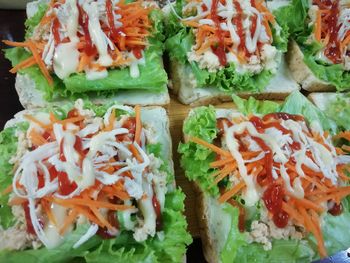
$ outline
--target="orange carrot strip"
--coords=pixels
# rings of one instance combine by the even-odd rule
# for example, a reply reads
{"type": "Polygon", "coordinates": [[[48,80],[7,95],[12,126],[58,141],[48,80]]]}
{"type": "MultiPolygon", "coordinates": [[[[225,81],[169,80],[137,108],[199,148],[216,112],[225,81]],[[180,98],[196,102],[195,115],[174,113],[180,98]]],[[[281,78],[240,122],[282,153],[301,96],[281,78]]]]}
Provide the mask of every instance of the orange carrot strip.
{"type": "Polygon", "coordinates": [[[91,209],[93,213],[97,218],[104,226],[105,227],[107,227],[107,229],[112,230],[113,228],[113,227],[102,215],[96,207],[90,207],[90,209],[91,209]]]}
{"type": "Polygon", "coordinates": [[[82,207],[77,206],[73,208],[75,209],[73,210],[76,210],[78,214],[82,214],[84,216],[92,222],[100,226],[100,227],[104,227],[104,225],[94,216],[96,215],[94,215],[86,209],[82,207]]]}
{"type": "Polygon", "coordinates": [[[122,205],[118,205],[106,202],[98,201],[93,200],[85,198],[83,198],[61,199],[57,198],[53,197],[55,198],[51,198],[47,199],[50,200],[63,206],[66,206],[71,207],[75,205],[86,206],[92,206],[96,207],[107,208],[111,210],[126,210],[134,207],[132,206],[122,205]]]}
{"type": "Polygon", "coordinates": [[[139,146],[141,142],[141,132],[142,128],[141,117],[141,109],[139,105],[136,105],[134,109],[135,111],[135,120],[136,124],[135,131],[135,141],[139,146]]]}
{"type": "Polygon", "coordinates": [[[336,192],[332,193],[331,193],[322,197],[317,199],[316,201],[317,203],[321,203],[329,200],[336,199],[341,199],[349,195],[350,195],[350,189],[342,189],[336,192]]]}
{"type": "Polygon", "coordinates": [[[338,139],[343,138],[349,141],[350,141],[350,131],[343,131],[345,132],[341,132],[333,137],[336,139],[338,139]]]}
{"type": "Polygon", "coordinates": [[[211,163],[210,162],[210,167],[213,168],[221,167],[222,166],[235,161],[233,158],[234,157],[229,157],[229,158],[216,161],[215,161],[211,163]]]}
{"type": "Polygon", "coordinates": [[[320,242],[318,244],[318,249],[321,257],[325,257],[327,256],[327,252],[325,247],[324,242],[322,231],[320,226],[321,226],[318,215],[315,211],[311,210],[310,209],[311,214],[311,218],[316,228],[316,230],[318,234],[320,242]]]}
{"type": "Polygon", "coordinates": [[[113,129],[116,117],[115,119],[115,109],[113,109],[109,117],[109,122],[107,126],[106,126],[104,130],[107,131],[111,131],[113,129]]]}
{"type": "Polygon", "coordinates": [[[9,193],[13,191],[13,188],[11,183],[10,185],[5,188],[1,193],[3,195],[9,194],[9,193]]]}
{"type": "Polygon", "coordinates": [[[224,150],[218,147],[203,140],[199,138],[195,137],[190,137],[188,140],[201,145],[217,153],[218,154],[228,157],[232,157],[230,152],[224,150]]]}
{"type": "Polygon", "coordinates": [[[242,181],[237,184],[231,189],[223,194],[218,200],[221,204],[222,203],[228,200],[229,199],[241,190],[245,185],[244,181],[242,181]]]}
{"type": "Polygon", "coordinates": [[[32,41],[28,41],[28,46],[32,53],[40,69],[47,80],[50,86],[53,86],[53,80],[47,68],[36,49],[36,48],[35,44],[32,41]]]}
{"type": "Polygon", "coordinates": [[[36,64],[36,61],[33,56],[29,57],[28,59],[24,60],[15,66],[10,70],[10,74],[11,73],[15,74],[14,73],[18,72],[18,70],[27,68],[28,67],[32,66],[36,64]]]}
{"type": "Polygon", "coordinates": [[[46,124],[45,124],[42,122],[38,120],[34,117],[30,115],[24,115],[24,118],[39,125],[40,127],[45,128],[46,124]]]}
{"type": "Polygon", "coordinates": [[[287,203],[286,202],[282,202],[282,210],[283,210],[290,215],[289,216],[293,218],[296,222],[303,226],[304,224],[304,220],[302,216],[301,216],[297,210],[287,203]]]}
{"type": "Polygon", "coordinates": [[[287,196],[288,194],[292,200],[299,206],[301,206],[307,209],[312,209],[320,213],[324,211],[324,208],[321,206],[305,198],[301,199],[296,198],[293,196],[288,192],[286,192],[287,196]]]}
{"type": "Polygon", "coordinates": [[[76,210],[72,210],[70,213],[65,219],[62,226],[61,226],[59,230],[59,234],[62,235],[66,232],[67,228],[73,223],[78,215],[78,212],[76,210]]]}
{"type": "Polygon", "coordinates": [[[322,24],[321,26],[322,21],[321,18],[322,14],[322,10],[318,10],[317,12],[315,26],[315,38],[319,43],[321,40],[321,34],[322,24]]]}
{"type": "Polygon", "coordinates": [[[141,163],[142,161],[143,163],[143,159],[142,157],[136,148],[133,144],[130,144],[128,148],[129,148],[129,149],[135,157],[137,161],[141,163]]]}
{"type": "Polygon", "coordinates": [[[28,47],[28,43],[26,42],[17,42],[6,40],[2,40],[3,43],[9,46],[18,47],[28,47]]]}
{"type": "Polygon", "coordinates": [[[27,201],[27,199],[19,197],[14,197],[10,199],[8,203],[9,207],[10,206],[20,205],[27,201]]]}

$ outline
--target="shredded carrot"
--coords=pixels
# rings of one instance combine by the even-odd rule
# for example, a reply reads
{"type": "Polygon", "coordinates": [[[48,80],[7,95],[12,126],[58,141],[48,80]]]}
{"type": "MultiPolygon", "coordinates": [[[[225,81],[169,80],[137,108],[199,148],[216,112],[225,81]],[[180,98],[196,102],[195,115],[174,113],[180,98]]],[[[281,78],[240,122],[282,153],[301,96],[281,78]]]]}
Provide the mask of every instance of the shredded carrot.
{"type": "Polygon", "coordinates": [[[292,218],[298,223],[301,225],[304,225],[304,220],[302,216],[301,216],[297,210],[296,210],[290,205],[286,202],[282,202],[282,210],[283,210],[292,218]]]}
{"type": "Polygon", "coordinates": [[[27,199],[19,197],[16,196],[16,197],[11,198],[8,203],[9,206],[13,206],[20,205],[26,202],[27,200],[27,199]]]}
{"type": "Polygon", "coordinates": [[[39,146],[43,145],[47,143],[47,140],[44,139],[42,135],[37,132],[36,130],[32,129],[30,130],[32,131],[30,131],[28,136],[31,141],[35,146],[39,146]]]}
{"type": "Polygon", "coordinates": [[[17,42],[6,40],[2,40],[3,43],[9,46],[18,47],[28,47],[28,43],[26,42],[17,42]]]}
{"type": "Polygon", "coordinates": [[[321,40],[321,34],[322,24],[321,26],[322,21],[321,18],[322,14],[322,10],[318,10],[317,12],[315,26],[315,38],[319,43],[321,40]]]}
{"type": "Polygon", "coordinates": [[[220,167],[229,163],[231,163],[235,162],[233,158],[234,157],[231,157],[224,159],[212,162],[211,164],[210,162],[210,167],[213,168],[215,168],[220,167]]]}
{"type": "Polygon", "coordinates": [[[129,147],[128,147],[131,152],[132,152],[133,156],[135,156],[136,160],[141,163],[143,162],[143,158],[142,157],[136,148],[134,144],[130,144],[129,147]]]}
{"type": "Polygon", "coordinates": [[[47,125],[42,122],[38,120],[34,117],[30,115],[26,115],[28,114],[24,115],[24,118],[39,125],[40,127],[45,128],[46,126],[47,125]]]}
{"type": "Polygon", "coordinates": [[[222,171],[221,169],[221,172],[217,178],[216,176],[215,182],[214,180],[215,184],[216,184],[222,180],[224,178],[235,170],[237,169],[237,165],[235,164],[231,165],[227,165],[222,171]]]}
{"type": "Polygon", "coordinates": [[[196,137],[190,137],[188,140],[201,145],[207,148],[208,148],[218,154],[228,157],[232,157],[230,152],[223,150],[220,148],[201,139],[196,137]]]}
{"type": "Polygon", "coordinates": [[[14,73],[13,74],[19,71],[19,70],[27,68],[36,64],[36,61],[32,55],[31,57],[28,57],[30,58],[24,60],[15,66],[10,70],[10,73],[14,73]]]}
{"type": "Polygon", "coordinates": [[[302,199],[297,198],[293,197],[290,193],[287,192],[287,196],[288,194],[292,200],[299,206],[303,207],[307,209],[312,209],[318,212],[323,212],[324,210],[325,209],[321,206],[309,200],[304,198],[302,199]]]}
{"type": "Polygon", "coordinates": [[[107,126],[106,126],[104,130],[107,131],[111,131],[113,129],[115,122],[116,119],[115,114],[115,109],[113,109],[109,117],[109,122],[107,126]]]}
{"type": "Polygon", "coordinates": [[[114,229],[113,228],[109,222],[105,219],[99,211],[98,208],[94,207],[90,207],[90,209],[91,209],[93,213],[96,217],[102,224],[105,227],[110,230],[114,229]]]}
{"type": "Polygon", "coordinates": [[[141,142],[141,132],[142,128],[141,117],[141,109],[139,105],[136,105],[135,108],[135,118],[136,122],[135,133],[135,141],[139,146],[141,142]]]}
{"type": "Polygon", "coordinates": [[[111,210],[127,210],[131,208],[133,208],[133,206],[123,205],[118,205],[106,202],[97,201],[85,198],[81,198],[61,199],[57,198],[53,197],[54,198],[49,198],[47,199],[55,203],[62,205],[62,206],[73,207],[76,205],[83,206],[107,208],[111,210]]]}
{"type": "Polygon", "coordinates": [[[13,190],[12,184],[11,184],[5,188],[1,193],[3,195],[5,195],[11,193],[13,190]]]}
{"type": "Polygon", "coordinates": [[[96,215],[94,215],[86,209],[82,207],[77,206],[75,207],[74,208],[75,211],[76,209],[77,213],[81,214],[91,221],[92,222],[100,226],[100,227],[104,227],[104,225],[94,216],[96,215]]]}
{"type": "Polygon", "coordinates": [[[33,41],[28,41],[28,47],[31,51],[40,69],[48,82],[50,86],[53,86],[53,80],[49,72],[39,54],[37,51],[36,47],[33,41]]]}
{"type": "Polygon", "coordinates": [[[78,214],[77,210],[71,210],[68,216],[66,216],[64,221],[62,225],[59,230],[59,234],[62,235],[66,232],[67,228],[75,221],[77,216],[78,216],[78,214]]]}
{"type": "Polygon", "coordinates": [[[350,141],[350,131],[343,131],[345,132],[341,132],[333,137],[335,138],[333,139],[338,139],[343,138],[349,141],[350,141]]]}
{"type": "Polygon", "coordinates": [[[342,188],[338,188],[338,190],[337,192],[333,192],[326,195],[317,199],[316,200],[317,203],[321,203],[329,200],[336,199],[340,199],[346,197],[348,195],[350,195],[350,189],[348,187],[344,187],[342,188]]]}
{"type": "Polygon", "coordinates": [[[221,196],[218,200],[220,203],[223,203],[239,192],[245,185],[244,181],[240,181],[240,182],[233,187],[233,188],[226,192],[222,195],[221,196]]]}

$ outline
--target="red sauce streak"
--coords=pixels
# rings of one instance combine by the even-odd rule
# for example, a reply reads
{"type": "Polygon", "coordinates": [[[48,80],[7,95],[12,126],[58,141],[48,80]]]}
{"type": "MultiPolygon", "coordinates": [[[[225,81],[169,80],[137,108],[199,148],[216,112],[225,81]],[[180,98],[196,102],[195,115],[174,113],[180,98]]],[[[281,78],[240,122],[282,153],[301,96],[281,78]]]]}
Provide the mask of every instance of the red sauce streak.
{"type": "Polygon", "coordinates": [[[77,4],[79,11],[79,23],[82,27],[84,34],[86,44],[85,45],[84,52],[89,56],[91,56],[95,54],[96,53],[96,49],[93,45],[89,31],[88,27],[89,19],[88,15],[86,13],[83,9],[79,4],[77,4]]]}
{"type": "Polygon", "coordinates": [[[135,49],[134,47],[132,51],[134,55],[137,59],[141,59],[142,57],[142,51],[141,53],[142,49],[139,47],[136,47],[135,49]]]}
{"type": "Polygon", "coordinates": [[[136,128],[136,118],[134,117],[130,117],[126,120],[125,120],[122,126],[122,128],[125,128],[129,130],[130,131],[126,134],[117,135],[116,137],[118,141],[133,141],[134,139],[136,128]]]}
{"type": "Polygon", "coordinates": [[[275,119],[289,120],[300,121],[304,121],[304,117],[300,115],[289,114],[287,113],[282,112],[278,112],[276,113],[272,113],[268,114],[263,117],[263,121],[266,121],[270,119],[270,118],[275,119]]]}
{"type": "Polygon", "coordinates": [[[113,7],[112,2],[111,0],[107,0],[106,3],[106,7],[108,23],[110,28],[110,32],[112,36],[113,39],[117,39],[118,37],[118,31],[115,25],[114,20],[113,7]]]}
{"type": "Polygon", "coordinates": [[[240,38],[240,43],[238,47],[238,48],[246,54],[248,54],[248,51],[246,50],[245,37],[245,33],[243,29],[243,25],[242,21],[243,19],[242,14],[243,12],[241,7],[238,1],[234,1],[235,9],[237,10],[237,14],[233,19],[233,23],[236,25],[237,33],[240,38]]]}
{"type": "Polygon", "coordinates": [[[204,4],[202,4],[201,7],[202,7],[202,11],[204,11],[204,12],[208,10],[207,6],[204,4]]]}
{"type": "Polygon", "coordinates": [[[224,130],[225,126],[228,128],[232,126],[234,124],[226,118],[218,118],[216,123],[216,127],[218,132],[218,135],[221,136],[224,134],[224,130]]]}
{"type": "Polygon", "coordinates": [[[245,210],[243,206],[239,203],[236,201],[232,199],[229,199],[227,202],[233,206],[238,208],[239,210],[238,227],[238,228],[241,233],[245,232],[245,219],[246,215],[245,214],[245,210]]]}
{"type": "Polygon", "coordinates": [[[217,11],[219,0],[213,0],[211,8],[211,17],[215,24],[217,29],[216,32],[217,38],[218,36],[218,41],[217,46],[211,46],[211,48],[214,54],[218,57],[219,61],[222,66],[226,66],[227,62],[226,54],[225,51],[224,38],[224,34],[222,30],[221,29],[219,15],[218,17],[217,11]]]}
{"type": "Polygon", "coordinates": [[[301,146],[299,142],[295,142],[295,140],[291,145],[290,143],[290,147],[294,150],[300,150],[301,148],[301,146]]]}
{"type": "Polygon", "coordinates": [[[24,210],[25,217],[27,229],[27,233],[29,234],[36,235],[36,233],[33,226],[30,215],[29,204],[28,200],[27,202],[22,203],[22,206],[24,210]]]}
{"type": "Polygon", "coordinates": [[[287,213],[286,212],[282,210],[282,205],[283,197],[284,193],[283,188],[280,184],[273,183],[266,189],[264,193],[262,198],[268,211],[273,214],[273,221],[276,226],[280,228],[284,228],[287,225],[289,217],[287,213]]]}
{"type": "Polygon", "coordinates": [[[338,215],[342,214],[343,210],[343,207],[341,203],[339,204],[335,203],[332,208],[328,210],[328,214],[329,213],[334,216],[338,216],[338,215]]]}
{"type": "Polygon", "coordinates": [[[156,196],[157,195],[153,195],[152,200],[152,204],[157,217],[156,220],[156,229],[157,231],[161,230],[162,226],[162,219],[161,208],[158,200],[156,196]]]}
{"type": "Polygon", "coordinates": [[[57,45],[61,42],[60,33],[59,34],[60,23],[58,18],[56,17],[53,21],[52,27],[52,31],[54,38],[56,46],[57,45]]]}
{"type": "Polygon", "coordinates": [[[271,182],[273,180],[272,176],[273,158],[272,150],[265,144],[264,140],[258,137],[256,137],[252,136],[252,138],[262,149],[265,153],[265,167],[267,179],[268,180],[271,182]]]}
{"type": "MultiPolygon", "coordinates": [[[[256,31],[257,23],[257,15],[255,15],[252,18],[252,22],[251,20],[252,24],[250,29],[251,35],[252,36],[254,36],[256,31]]],[[[256,0],[251,0],[251,3],[252,7],[256,8],[255,1],[256,0]]]]}
{"type": "Polygon", "coordinates": [[[58,193],[62,195],[68,195],[74,191],[77,187],[77,185],[75,182],[71,182],[68,177],[67,173],[59,171],[57,175],[58,177],[58,185],[59,183],[58,189],[58,193]]]}
{"type": "Polygon", "coordinates": [[[330,9],[330,13],[324,21],[325,23],[326,28],[327,28],[330,35],[330,38],[324,53],[326,57],[336,64],[341,63],[342,59],[341,58],[341,54],[340,43],[338,39],[338,32],[340,27],[337,25],[338,21],[339,11],[338,5],[338,1],[334,1],[330,9]]]}

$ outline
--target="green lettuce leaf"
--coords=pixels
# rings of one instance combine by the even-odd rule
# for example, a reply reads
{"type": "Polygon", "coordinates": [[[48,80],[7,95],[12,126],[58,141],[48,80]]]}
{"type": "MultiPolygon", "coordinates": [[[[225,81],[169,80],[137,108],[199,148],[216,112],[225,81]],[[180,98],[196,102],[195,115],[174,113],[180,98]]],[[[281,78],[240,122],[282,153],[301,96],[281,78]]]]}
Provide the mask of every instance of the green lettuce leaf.
{"type": "Polygon", "coordinates": [[[13,165],[9,163],[10,158],[15,155],[17,150],[17,137],[15,134],[15,128],[7,128],[0,132],[0,225],[5,229],[11,226],[15,222],[11,211],[11,207],[8,206],[8,201],[9,195],[2,193],[4,189],[11,185],[12,181],[12,173],[13,165]]]}
{"type": "MultiPolygon", "coordinates": [[[[215,160],[215,154],[210,150],[202,146],[192,142],[186,143],[179,143],[178,151],[181,155],[181,166],[185,171],[186,175],[191,181],[195,181],[199,184],[201,188],[206,190],[216,196],[219,192],[218,188],[214,182],[214,177],[209,175],[215,170],[209,167],[209,163],[215,160]]],[[[200,138],[211,143],[216,136],[216,125],[215,108],[211,107],[202,107],[194,109],[192,115],[185,121],[183,129],[184,134],[200,138]]]]}
{"type": "Polygon", "coordinates": [[[25,34],[25,38],[28,39],[33,33],[35,28],[39,23],[44,15],[48,7],[48,3],[42,2],[38,5],[38,9],[36,13],[32,17],[27,19],[25,22],[26,31],[25,34]]]}
{"type": "Polygon", "coordinates": [[[349,108],[350,100],[350,93],[346,93],[348,94],[337,94],[336,98],[330,102],[327,106],[327,108],[323,111],[327,116],[329,118],[335,121],[338,126],[341,130],[350,130],[350,106],[349,108]]]}
{"type": "Polygon", "coordinates": [[[165,208],[162,215],[163,219],[163,233],[147,240],[147,241],[141,243],[137,243],[128,232],[124,231],[117,239],[103,240],[100,246],[95,250],[86,255],[85,259],[88,263],[121,262],[181,262],[186,251],[185,246],[192,242],[191,236],[186,231],[187,223],[182,213],[184,209],[184,205],[183,203],[185,196],[180,190],[176,190],[176,191],[167,195],[166,198],[165,208]]]}
{"type": "Polygon", "coordinates": [[[247,100],[234,95],[232,97],[240,112],[244,114],[265,114],[273,112],[284,112],[292,114],[298,114],[302,115],[310,122],[315,121],[322,125],[322,129],[330,131],[335,134],[338,128],[334,121],[330,120],[322,111],[313,104],[304,96],[298,91],[293,91],[286,99],[283,104],[279,104],[275,102],[266,100],[262,101],[257,100],[251,97],[247,100]]]}
{"type": "Polygon", "coordinates": [[[42,248],[35,250],[34,249],[19,251],[0,251],[0,262],[15,263],[21,262],[32,263],[43,263],[50,262],[54,263],[75,262],[80,262],[87,253],[91,249],[95,248],[102,240],[97,236],[93,237],[79,247],[74,250],[73,246],[87,230],[90,227],[87,225],[81,225],[66,237],[63,243],[59,246],[53,249],[42,248]]]}

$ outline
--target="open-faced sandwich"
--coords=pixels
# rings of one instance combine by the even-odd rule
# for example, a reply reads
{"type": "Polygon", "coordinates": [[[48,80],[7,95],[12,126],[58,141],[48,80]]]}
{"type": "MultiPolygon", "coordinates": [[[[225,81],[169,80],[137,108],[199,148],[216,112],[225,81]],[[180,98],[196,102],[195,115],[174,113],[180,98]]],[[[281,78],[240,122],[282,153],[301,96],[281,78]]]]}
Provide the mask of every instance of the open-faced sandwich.
{"type": "Polygon", "coordinates": [[[293,40],[290,44],[288,55],[288,60],[290,68],[294,77],[301,85],[305,89],[309,91],[321,91],[334,90],[343,91],[350,88],[350,22],[349,24],[350,12],[349,1],[343,0],[331,0],[327,1],[317,0],[293,0],[291,5],[281,8],[277,16],[282,23],[286,23],[292,36],[293,40]]]}
{"type": "Polygon", "coordinates": [[[287,49],[287,29],[280,26],[271,11],[274,7],[274,2],[269,2],[270,10],[266,5],[265,1],[257,0],[248,1],[244,0],[215,0],[211,1],[179,0],[169,5],[165,8],[168,13],[168,18],[165,22],[168,36],[165,45],[170,58],[170,72],[173,89],[182,103],[195,105],[218,102],[222,100],[230,100],[232,92],[244,97],[252,93],[261,98],[267,98],[282,99],[295,90],[300,88],[291,76],[284,63],[283,54],[287,49]]]}
{"type": "Polygon", "coordinates": [[[168,127],[168,120],[165,110],[159,107],[145,108],[114,105],[97,107],[91,104],[84,105],[82,100],[77,100],[74,107],[62,107],[49,110],[23,111],[17,114],[0,134],[0,262],[174,262],[182,262],[187,246],[191,241],[191,237],[186,231],[186,220],[182,213],[184,208],[184,195],[175,185],[171,155],[171,142],[168,127]]]}
{"type": "Polygon", "coordinates": [[[346,231],[350,226],[350,186],[348,185],[350,177],[350,148],[342,143],[349,145],[350,139],[350,131],[343,131],[332,138],[332,134],[338,130],[335,124],[327,119],[320,110],[298,92],[294,92],[282,105],[270,101],[260,102],[252,98],[246,101],[237,97],[233,98],[240,111],[229,109],[216,109],[212,106],[195,108],[191,111],[184,124],[184,134],[186,143],[180,144],[179,151],[182,155],[181,162],[188,178],[194,181],[199,191],[198,215],[200,220],[204,253],[208,262],[308,262],[350,247],[350,237],[346,231]],[[336,140],[337,146],[331,140],[336,140]]]}
{"type": "Polygon", "coordinates": [[[85,96],[97,103],[114,100],[131,105],[163,105],[169,103],[169,98],[167,90],[167,75],[163,68],[162,57],[162,45],[163,37],[162,13],[153,1],[121,1],[115,0],[89,1],[76,0],[54,1],[39,0],[32,2],[27,5],[26,37],[24,42],[3,41],[8,45],[16,47],[5,51],[6,56],[13,64],[12,73],[17,73],[16,86],[20,101],[25,108],[42,107],[49,103],[58,104],[64,99],[70,99],[85,96]]]}

